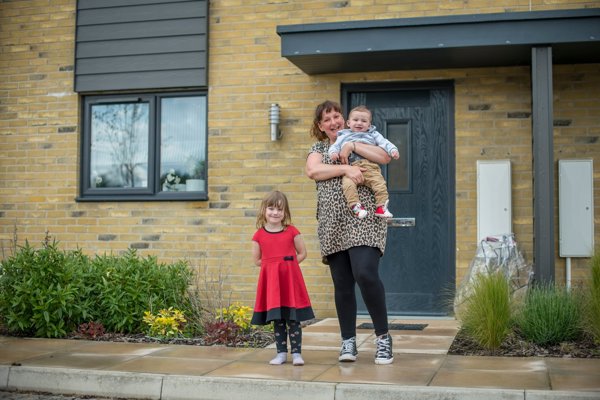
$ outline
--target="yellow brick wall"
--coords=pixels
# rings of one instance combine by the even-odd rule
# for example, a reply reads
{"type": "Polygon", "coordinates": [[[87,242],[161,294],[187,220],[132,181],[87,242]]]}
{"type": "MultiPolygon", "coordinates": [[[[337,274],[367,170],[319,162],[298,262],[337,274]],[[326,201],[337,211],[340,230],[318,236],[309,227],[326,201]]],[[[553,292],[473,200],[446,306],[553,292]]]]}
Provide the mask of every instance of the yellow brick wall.
{"type": "MultiPolygon", "coordinates": [[[[399,2],[394,0],[332,1],[233,0],[211,1],[209,8],[209,202],[115,202],[77,203],[79,146],[79,98],[73,91],[75,0],[24,0],[0,3],[0,239],[5,255],[10,249],[15,227],[19,242],[41,243],[47,230],[65,248],[81,248],[88,254],[122,251],[133,246],[142,255],[154,254],[166,262],[181,258],[188,259],[193,266],[226,276],[232,298],[252,305],[257,274],[250,257],[250,237],[254,231],[255,211],[264,192],[278,188],[289,194],[294,222],[304,235],[310,255],[302,266],[318,317],[334,315],[331,281],[327,268],[320,263],[315,220],[315,184],[303,175],[306,153],[312,142],[308,133],[314,106],[325,98],[339,100],[341,83],[449,79],[455,80],[456,130],[456,247],[457,281],[463,276],[476,249],[476,159],[511,159],[513,174],[513,226],[522,252],[531,261],[533,240],[530,70],[526,67],[338,74],[308,76],[280,55],[280,39],[276,32],[276,25],[463,14],[575,8],[598,6],[595,1],[439,1],[399,2]],[[267,109],[272,102],[281,104],[283,140],[270,142],[267,109]]],[[[600,127],[600,65],[555,67],[555,118],[571,122],[555,129],[556,158],[583,157],[598,159],[600,127]]],[[[585,279],[586,259],[574,261],[574,278],[585,279]]],[[[556,279],[564,276],[564,260],[557,259],[556,279]]],[[[596,194],[596,226],[598,226],[600,199],[596,194]]],[[[595,188],[600,187],[599,172],[595,173],[595,188]]]]}

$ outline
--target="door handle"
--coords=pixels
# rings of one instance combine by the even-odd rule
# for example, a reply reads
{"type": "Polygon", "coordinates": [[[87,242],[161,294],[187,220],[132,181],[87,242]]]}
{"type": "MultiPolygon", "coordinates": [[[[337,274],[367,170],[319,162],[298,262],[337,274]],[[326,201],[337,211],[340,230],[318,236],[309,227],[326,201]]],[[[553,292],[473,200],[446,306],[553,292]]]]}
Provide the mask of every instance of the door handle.
{"type": "Polygon", "coordinates": [[[388,226],[391,227],[414,227],[416,224],[416,219],[414,218],[391,218],[387,220],[388,222],[388,226]]]}

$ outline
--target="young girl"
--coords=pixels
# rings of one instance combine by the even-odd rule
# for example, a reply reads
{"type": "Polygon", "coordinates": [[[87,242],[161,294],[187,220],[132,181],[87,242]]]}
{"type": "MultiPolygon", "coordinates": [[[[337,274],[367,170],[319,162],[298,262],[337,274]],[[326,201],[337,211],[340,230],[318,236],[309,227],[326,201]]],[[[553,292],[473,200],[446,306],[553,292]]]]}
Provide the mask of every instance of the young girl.
{"type": "Polygon", "coordinates": [[[304,365],[301,355],[302,331],[300,322],[315,318],[299,265],[306,257],[306,248],[299,231],[291,223],[291,216],[286,196],[282,192],[273,191],[263,199],[257,217],[257,230],[252,239],[252,251],[255,264],[261,267],[259,276],[255,306],[251,323],[257,325],[264,325],[272,321],[274,326],[277,354],[269,363],[273,365],[279,365],[287,362],[287,340],[289,336],[293,365],[304,365]]]}

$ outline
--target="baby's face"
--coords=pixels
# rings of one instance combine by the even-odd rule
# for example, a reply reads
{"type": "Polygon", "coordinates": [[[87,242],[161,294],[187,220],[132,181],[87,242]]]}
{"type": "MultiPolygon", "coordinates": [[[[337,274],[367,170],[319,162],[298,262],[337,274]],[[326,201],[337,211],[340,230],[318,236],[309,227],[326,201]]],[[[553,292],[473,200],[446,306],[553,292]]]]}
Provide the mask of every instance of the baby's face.
{"type": "Polygon", "coordinates": [[[358,111],[353,111],[350,115],[347,121],[347,124],[350,129],[355,132],[367,132],[371,124],[371,117],[368,112],[358,111]]]}

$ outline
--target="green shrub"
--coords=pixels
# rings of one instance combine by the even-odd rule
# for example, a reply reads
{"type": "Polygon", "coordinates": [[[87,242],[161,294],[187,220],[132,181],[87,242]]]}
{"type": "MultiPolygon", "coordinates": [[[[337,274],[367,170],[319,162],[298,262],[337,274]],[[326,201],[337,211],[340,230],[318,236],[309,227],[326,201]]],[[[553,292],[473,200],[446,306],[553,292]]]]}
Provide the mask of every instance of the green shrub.
{"type": "Polygon", "coordinates": [[[89,316],[90,303],[84,279],[84,271],[89,260],[81,251],[60,252],[56,242],[46,242],[40,250],[33,249],[27,241],[15,254],[0,264],[0,312],[9,331],[23,333],[40,337],[62,337],[76,328],[79,323],[89,316]]]}
{"type": "Polygon", "coordinates": [[[500,271],[489,274],[478,274],[474,280],[472,291],[466,298],[460,309],[458,316],[464,333],[484,348],[492,350],[498,348],[511,330],[511,311],[509,282],[500,271]]]}
{"type": "Polygon", "coordinates": [[[139,258],[134,250],[130,250],[122,256],[98,256],[92,260],[80,251],[59,251],[57,243],[46,240],[41,249],[35,249],[27,243],[8,259],[0,263],[0,317],[10,332],[41,337],[63,337],[74,331],[83,323],[101,324],[107,332],[137,333],[146,331],[143,322],[144,311],[176,307],[185,311],[189,305],[187,290],[191,280],[191,272],[186,263],[182,261],[172,264],[159,264],[155,257],[139,258]]]}
{"type": "Polygon", "coordinates": [[[576,294],[565,289],[551,284],[542,284],[531,288],[525,298],[524,303],[515,318],[517,327],[525,339],[542,346],[555,344],[575,339],[580,335],[581,317],[579,300],[576,294]]]}
{"type": "Polygon", "coordinates": [[[590,263],[591,269],[591,281],[585,292],[582,310],[583,328],[585,332],[592,336],[592,337],[596,343],[600,343],[600,252],[596,252],[592,258],[590,263]]]}
{"type": "Polygon", "coordinates": [[[156,257],[150,256],[140,259],[135,250],[131,249],[121,256],[108,255],[98,256],[92,262],[94,271],[98,278],[94,282],[93,292],[96,300],[96,306],[92,316],[94,320],[101,321],[107,331],[124,333],[141,332],[147,331],[143,320],[144,312],[149,310],[153,312],[171,307],[176,307],[186,312],[189,303],[186,292],[191,280],[191,273],[186,262],[180,261],[173,264],[158,264],[156,257]]]}

